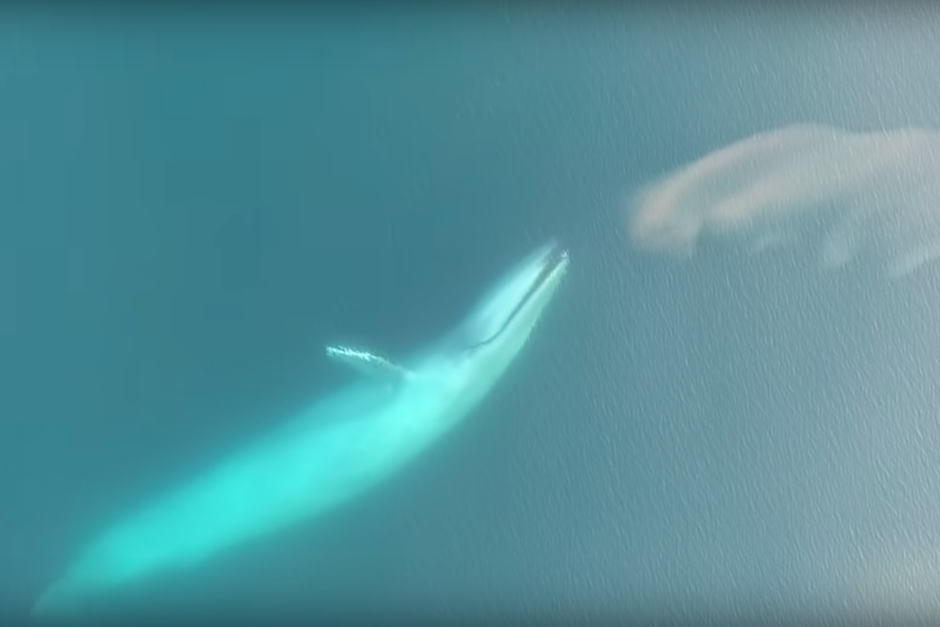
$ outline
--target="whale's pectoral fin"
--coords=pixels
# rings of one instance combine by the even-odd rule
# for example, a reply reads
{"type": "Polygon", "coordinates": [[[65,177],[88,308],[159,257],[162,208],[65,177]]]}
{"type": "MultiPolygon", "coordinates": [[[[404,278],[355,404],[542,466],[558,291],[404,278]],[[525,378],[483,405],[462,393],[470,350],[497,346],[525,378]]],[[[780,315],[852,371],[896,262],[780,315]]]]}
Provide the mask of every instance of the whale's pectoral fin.
{"type": "Polygon", "coordinates": [[[367,351],[343,346],[327,346],[326,351],[327,356],[337,360],[353,367],[363,374],[370,376],[377,376],[394,379],[398,379],[408,375],[411,371],[385,358],[367,351]]]}

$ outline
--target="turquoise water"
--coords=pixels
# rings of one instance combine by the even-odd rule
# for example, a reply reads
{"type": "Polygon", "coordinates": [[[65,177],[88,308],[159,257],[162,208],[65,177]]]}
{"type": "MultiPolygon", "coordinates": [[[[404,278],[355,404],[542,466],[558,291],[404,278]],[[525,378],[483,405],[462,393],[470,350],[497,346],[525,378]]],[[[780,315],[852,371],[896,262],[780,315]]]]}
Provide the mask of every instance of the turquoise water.
{"type": "Polygon", "coordinates": [[[243,607],[261,612],[347,610],[514,614],[804,612],[835,608],[915,606],[940,578],[938,489],[936,395],[940,271],[931,267],[907,281],[889,283],[859,267],[823,273],[801,247],[760,257],[714,246],[683,262],[634,250],[624,228],[623,202],[637,187],[704,153],[758,131],[804,120],[862,128],[940,125],[934,15],[911,10],[844,16],[835,11],[692,14],[589,10],[562,14],[420,15],[171,16],[11,20],[0,32],[0,264],[3,392],[0,400],[0,608],[19,615],[100,527],[143,499],[185,480],[321,392],[352,377],[322,357],[326,343],[354,341],[394,357],[448,329],[507,265],[549,236],[565,241],[573,260],[569,278],[516,368],[487,403],[456,432],[383,488],[327,517],[114,602],[143,612],[169,606],[221,612],[243,607]]]}

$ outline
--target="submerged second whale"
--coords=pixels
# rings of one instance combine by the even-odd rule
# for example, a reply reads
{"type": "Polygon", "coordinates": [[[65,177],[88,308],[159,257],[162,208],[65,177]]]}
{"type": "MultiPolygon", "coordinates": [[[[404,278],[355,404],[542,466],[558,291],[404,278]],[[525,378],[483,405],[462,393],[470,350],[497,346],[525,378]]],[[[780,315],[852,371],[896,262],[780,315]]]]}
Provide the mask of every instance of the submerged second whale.
{"type": "Polygon", "coordinates": [[[275,432],[167,495],[117,521],[81,553],[66,573],[41,596],[33,610],[39,614],[68,613],[87,600],[161,571],[192,566],[238,544],[324,512],[385,479],[466,416],[496,384],[523,347],[537,321],[554,294],[569,266],[568,254],[552,242],[536,250],[504,276],[455,330],[400,365],[366,351],[340,347],[327,348],[328,357],[354,365],[363,375],[358,382],[318,400],[275,432]]]}

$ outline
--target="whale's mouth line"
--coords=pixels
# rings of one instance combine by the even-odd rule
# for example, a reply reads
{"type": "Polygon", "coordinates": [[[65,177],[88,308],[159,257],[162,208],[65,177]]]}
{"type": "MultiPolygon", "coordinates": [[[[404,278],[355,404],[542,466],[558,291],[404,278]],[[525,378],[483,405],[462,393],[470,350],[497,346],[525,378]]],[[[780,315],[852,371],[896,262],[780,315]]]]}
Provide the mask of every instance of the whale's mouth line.
{"type": "Polygon", "coordinates": [[[568,251],[558,245],[554,245],[543,258],[541,267],[538,274],[523,296],[515,306],[499,328],[489,337],[470,346],[468,350],[472,351],[491,343],[499,337],[536,293],[538,293],[555,273],[560,268],[568,261],[568,251]]]}

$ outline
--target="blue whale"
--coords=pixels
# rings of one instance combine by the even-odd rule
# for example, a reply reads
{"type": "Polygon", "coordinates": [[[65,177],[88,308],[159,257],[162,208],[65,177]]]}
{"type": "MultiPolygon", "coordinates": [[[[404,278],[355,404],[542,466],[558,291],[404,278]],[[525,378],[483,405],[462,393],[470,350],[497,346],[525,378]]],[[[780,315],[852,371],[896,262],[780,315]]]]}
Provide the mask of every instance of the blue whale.
{"type": "Polygon", "coordinates": [[[520,352],[567,271],[570,262],[567,252],[551,241],[530,254],[501,278],[457,327],[442,338],[399,363],[359,348],[328,346],[327,357],[358,369],[356,382],[316,400],[274,432],[247,445],[245,449],[162,497],[116,521],[76,557],[63,576],[44,592],[33,607],[34,615],[71,614],[90,598],[104,595],[157,573],[193,567],[227,549],[323,513],[383,481],[467,416],[499,381],[520,352]]]}

